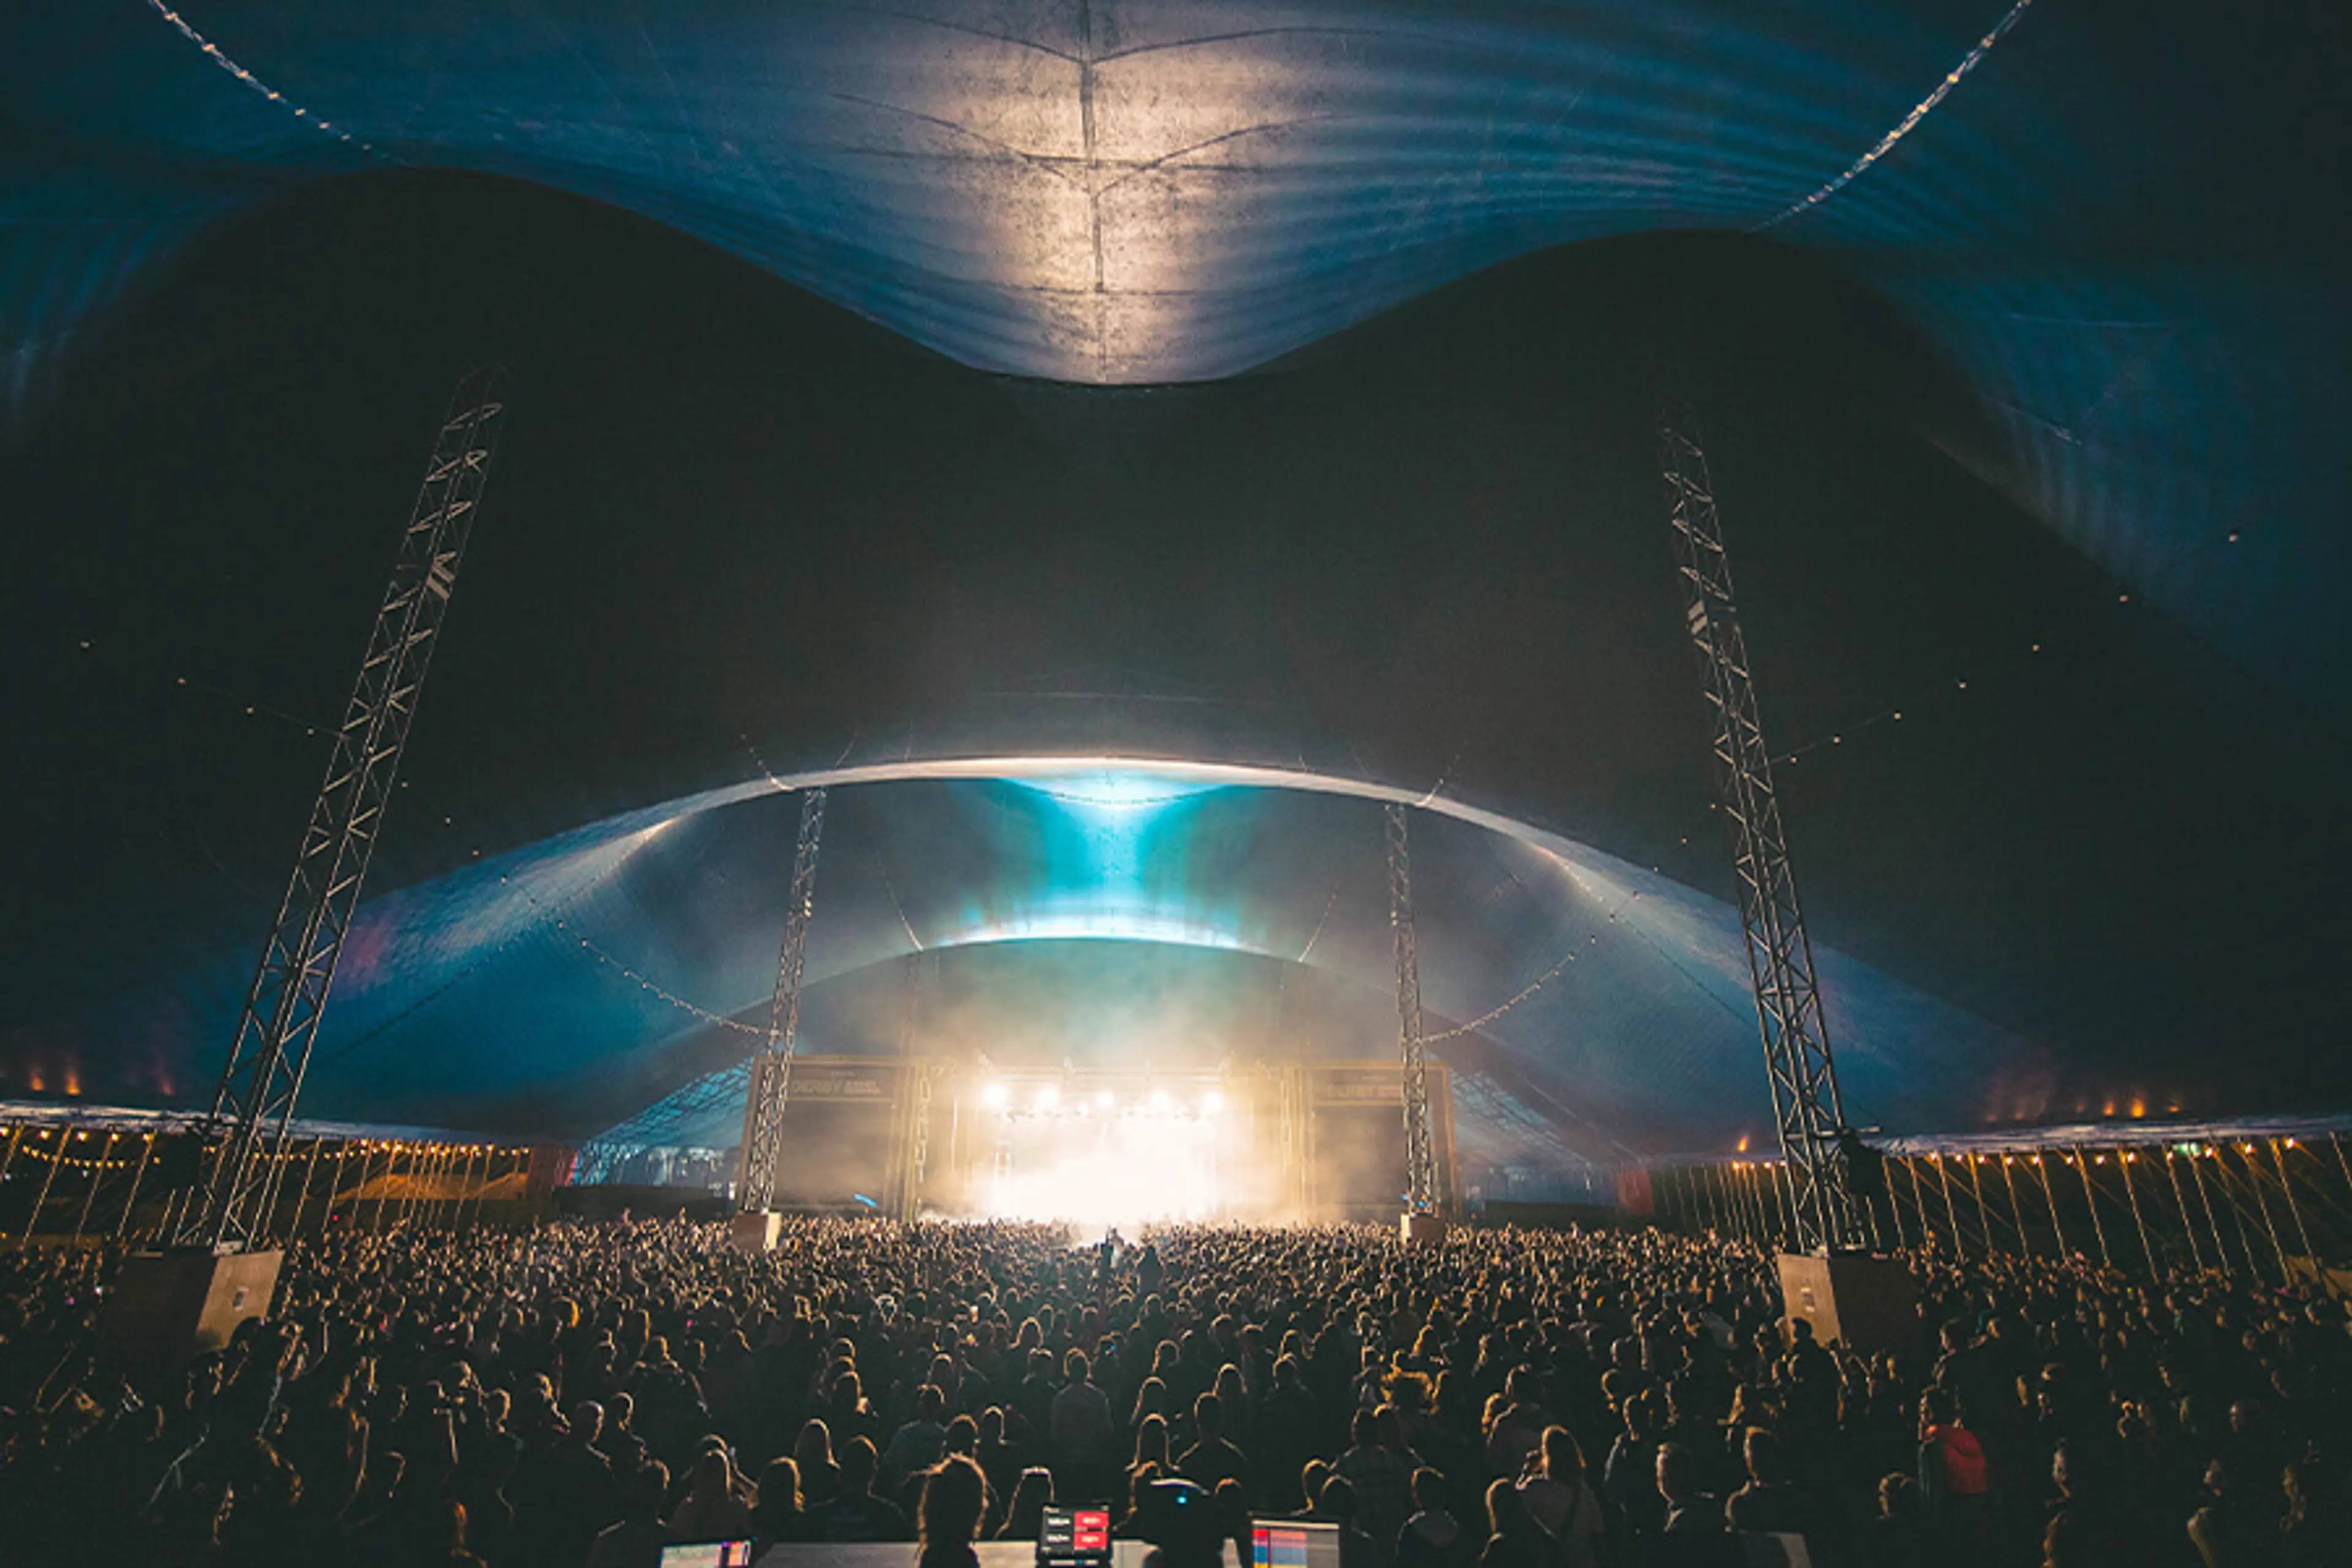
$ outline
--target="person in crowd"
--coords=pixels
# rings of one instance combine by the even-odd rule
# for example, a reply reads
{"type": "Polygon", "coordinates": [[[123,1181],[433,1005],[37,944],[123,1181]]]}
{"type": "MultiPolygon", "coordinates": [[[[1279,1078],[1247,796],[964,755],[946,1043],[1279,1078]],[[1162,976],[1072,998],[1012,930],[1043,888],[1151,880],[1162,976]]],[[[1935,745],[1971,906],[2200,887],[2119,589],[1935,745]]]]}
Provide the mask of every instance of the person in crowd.
{"type": "Polygon", "coordinates": [[[1213,1495],[1213,1506],[1223,1544],[1231,1549],[1231,1562],[1246,1565],[1253,1560],[1252,1521],[1245,1486],[1238,1479],[1229,1479],[1217,1487],[1213,1495]]]}
{"type": "Polygon", "coordinates": [[[1202,1393],[1193,1403],[1193,1426],[1198,1440],[1177,1459],[1177,1473],[1211,1491],[1226,1479],[1242,1479],[1247,1475],[1247,1460],[1239,1448],[1224,1437],[1222,1403],[1214,1393],[1202,1393]]]}
{"type": "Polygon", "coordinates": [[[2333,1555],[2343,1556],[2347,1541],[2352,1541],[2352,1513],[2347,1510],[2340,1468],[2336,1461],[2307,1455],[2288,1465],[2283,1477],[2286,1507],[2281,1527],[2283,1568],[2317,1568],[2333,1555]]]}
{"type": "Polygon", "coordinates": [[[1055,1501],[1055,1485],[1053,1471],[1044,1467],[1031,1467],[1022,1472],[1009,1498],[1003,1522],[994,1534],[998,1540],[1034,1542],[1039,1539],[1045,1510],[1055,1501]]]}
{"type": "Polygon", "coordinates": [[[1132,1460],[1128,1468],[1129,1474],[1146,1464],[1153,1464],[1163,1474],[1173,1468],[1167,1425],[1159,1415],[1148,1415],[1136,1428],[1132,1460]]]}
{"type": "Polygon", "coordinates": [[[1539,1439],[1535,1469],[1517,1484],[1525,1512],[1556,1543],[1566,1568],[1600,1568],[1605,1523],[1601,1503],[1588,1482],[1582,1448],[1569,1429],[1556,1426],[1547,1428],[1539,1439]]]}
{"type": "Polygon", "coordinates": [[[918,1568],[978,1568],[977,1542],[986,1506],[986,1482],[977,1465],[962,1456],[949,1456],[927,1473],[920,1496],[918,1568]]]}
{"type": "Polygon", "coordinates": [[[1120,1505],[1112,1531],[1114,1538],[1125,1540],[1141,1539],[1147,1520],[1147,1500],[1152,1485],[1169,1473],[1156,1461],[1147,1460],[1139,1464],[1129,1473],[1127,1492],[1120,1505]]]}
{"type": "Polygon", "coordinates": [[[1491,1483],[1486,1493],[1487,1536],[1477,1560],[1478,1568],[1559,1568],[1564,1559],[1558,1540],[1540,1527],[1528,1513],[1519,1486],[1499,1478],[1491,1483]]]}
{"type": "Polygon", "coordinates": [[[1340,1568],[1376,1568],[1384,1561],[1376,1542],[1360,1527],[1359,1503],[1353,1488],[1344,1477],[1328,1473],[1317,1495],[1316,1506],[1308,1516],[1312,1521],[1335,1526],[1339,1541],[1340,1568]]]}
{"type": "Polygon", "coordinates": [[[539,1452],[544,1459],[517,1483],[527,1487],[525,1538],[540,1568],[568,1568],[600,1531],[622,1518],[622,1494],[609,1459],[597,1445],[603,1434],[604,1410],[595,1401],[583,1401],[573,1406],[565,1419],[562,1439],[539,1452]]]}
{"type": "Polygon", "coordinates": [[[2205,1502],[2189,1519],[2186,1531],[2204,1568],[2264,1568],[2271,1561],[2277,1522],[2267,1516],[2254,1487],[2247,1483],[2228,1458],[2217,1455],[2207,1466],[2203,1483],[2205,1502]]]}
{"type": "Polygon", "coordinates": [[[924,1384],[916,1391],[913,1415],[894,1431],[881,1454],[884,1477],[892,1483],[929,1470],[945,1455],[945,1394],[935,1385],[924,1384]]]}
{"type": "Polygon", "coordinates": [[[870,1441],[862,1436],[852,1438],[841,1453],[842,1491],[835,1500],[818,1513],[813,1533],[820,1541],[841,1543],[904,1542],[914,1538],[908,1516],[894,1501],[875,1492],[879,1460],[870,1441]]]}
{"type": "Polygon", "coordinates": [[[1055,1414],[1089,1408],[1108,1494],[1180,1468],[1213,1484],[1237,1480],[1266,1514],[1298,1509],[1344,1525],[1350,1568],[1444,1552],[1441,1515],[1457,1521],[1462,1556],[1636,1563],[1723,1510],[1731,1528],[1801,1532],[1817,1563],[1932,1568],[1940,1553],[1991,1568],[2063,1563],[2336,1563],[2347,1531],[2340,1457],[2352,1449],[2352,1317],[2319,1289],[2184,1267],[2157,1278],[2070,1259],[1906,1254],[1923,1322],[1948,1326],[1934,1360],[1856,1352],[1788,1330],[1769,1256],[1744,1244],[1660,1233],[1463,1228],[1432,1249],[1367,1226],[1162,1226],[1103,1262],[1058,1226],[789,1219],[774,1251],[747,1258],[717,1224],[677,1220],[331,1230],[288,1245],[270,1310],[201,1357],[117,1365],[97,1331],[122,1247],[0,1252],[0,1556],[194,1568],[483,1560],[491,1568],[581,1568],[593,1550],[626,1553],[678,1523],[824,1542],[903,1542],[941,1464],[977,1462],[982,1525],[1004,1519],[1023,1469],[1074,1458],[1055,1414]],[[794,1461],[799,1507],[767,1470],[755,1495],[733,1457],[794,1461]],[[1916,1442],[1915,1481],[1886,1485],[1887,1459],[1916,1442]],[[1622,1463],[1588,1476],[1582,1456],[1615,1447],[1622,1463]],[[898,1447],[877,1496],[878,1439],[898,1447]]]}
{"type": "Polygon", "coordinates": [[[1385,1562],[1414,1505],[1411,1470],[1405,1459],[1381,1439],[1381,1410],[1358,1409],[1350,1421],[1351,1444],[1331,1467],[1334,1474],[1347,1480],[1353,1493],[1358,1524],[1380,1549],[1381,1560],[1385,1562]]]}
{"type": "Polygon", "coordinates": [[[425,1544],[418,1560],[431,1568],[489,1568],[485,1560],[468,1547],[468,1514],[464,1505],[453,1499],[445,1500],[435,1517],[437,1525],[425,1544]]]}
{"type": "Polygon", "coordinates": [[[1445,1477],[1434,1468],[1423,1468],[1412,1473],[1411,1483],[1414,1510],[1399,1532],[1393,1555],[1394,1568],[1469,1568],[1473,1549],[1469,1535],[1447,1508],[1448,1486],[1445,1477]]]}
{"type": "Polygon", "coordinates": [[[1655,1431],[1663,1423],[1659,1392],[1650,1389],[1624,1401],[1620,1410],[1625,1429],[1616,1436],[1602,1468],[1602,1495],[1631,1533],[1656,1533],[1663,1522],[1664,1503],[1655,1485],[1658,1447],[1655,1431]]]}
{"type": "Polygon", "coordinates": [[[654,1460],[629,1478],[621,1519],[595,1534],[585,1558],[585,1568],[657,1568],[663,1548],[671,1536],[660,1514],[670,1480],[665,1466],[654,1460]]]}
{"type": "Polygon", "coordinates": [[[1118,1436],[1108,1398],[1094,1382],[1091,1362],[1084,1351],[1072,1349],[1064,1359],[1064,1384],[1050,1404],[1048,1434],[1053,1467],[1066,1494],[1075,1500],[1096,1500],[1107,1494],[1108,1462],[1118,1436]]]}
{"type": "Polygon", "coordinates": [[[824,1510],[842,1493],[842,1471],[834,1456],[832,1436],[823,1420],[812,1418],[803,1423],[793,1447],[799,1506],[809,1513],[824,1510]]]}
{"type": "Polygon", "coordinates": [[[1904,1472],[1890,1472],[1882,1478],[1878,1488],[1876,1512],[1865,1530],[1864,1560],[1872,1568],[1915,1568],[1937,1556],[1916,1479],[1904,1472]]]}
{"type": "Polygon", "coordinates": [[[1536,1453],[1545,1430],[1553,1424],[1538,1398],[1538,1383],[1533,1368],[1523,1366],[1511,1370],[1500,1394],[1489,1402],[1496,1406],[1486,1422],[1486,1458],[1489,1470],[1499,1476],[1517,1476],[1536,1453]]]}
{"type": "Polygon", "coordinates": [[[1299,1475],[1299,1495],[1304,1504],[1285,1517],[1299,1520],[1318,1519],[1322,1491],[1332,1474],[1331,1465],[1323,1458],[1308,1459],[1302,1467],[1299,1475]]]}
{"type": "Polygon", "coordinates": [[[775,1543],[806,1542],[814,1538],[814,1521],[803,1493],[799,1466],[793,1458],[782,1456],[771,1459],[761,1470],[750,1519],[755,1546],[754,1562],[775,1543]]]}
{"type": "Polygon", "coordinates": [[[1727,1521],[1732,1529],[1743,1531],[1790,1534],[1812,1540],[1820,1533],[1815,1510],[1810,1499],[1791,1480],[1780,1436],[1769,1428],[1750,1427],[1743,1437],[1742,1451],[1748,1481],[1726,1502],[1727,1521]]]}
{"type": "Polygon", "coordinates": [[[1669,1442],[1659,1446],[1654,1459],[1654,1485],[1664,1505],[1659,1533],[1676,1536],[1722,1533],[1725,1528],[1724,1505],[1719,1496],[1700,1488],[1701,1466],[1697,1454],[1681,1444],[1669,1442]]]}
{"type": "Polygon", "coordinates": [[[682,1542],[702,1542],[748,1539],[752,1533],[751,1510],[741,1494],[731,1455],[722,1442],[706,1447],[697,1458],[685,1496],[671,1511],[669,1526],[672,1539],[682,1542]]]}
{"type": "Polygon", "coordinates": [[[1917,1472],[1923,1507],[1947,1552],[1962,1559],[1985,1552],[1993,1529],[1991,1479],[1988,1458],[1978,1436],[1961,1421],[1956,1399],[1943,1388],[1929,1388],[1920,1397],[1917,1472]]]}
{"type": "Polygon", "coordinates": [[[1252,1483],[1261,1501],[1274,1498],[1299,1473],[1302,1466],[1312,1457],[1323,1425],[1316,1401],[1303,1382],[1303,1364],[1297,1354],[1284,1353],[1272,1362],[1270,1385],[1260,1398],[1253,1432],[1252,1454],[1258,1465],[1252,1483]]]}
{"type": "Polygon", "coordinates": [[[977,1428],[977,1440],[971,1457],[981,1465],[992,1499],[1009,1499],[1024,1463],[1024,1445],[1016,1443],[1010,1435],[1008,1418],[1003,1407],[992,1405],[982,1411],[977,1428]]]}
{"type": "MultiPolygon", "coordinates": [[[[1145,1376],[1138,1385],[1129,1422],[1129,1428],[1139,1426],[1147,1417],[1157,1416],[1171,1425],[1167,1383],[1156,1371],[1145,1376]]],[[[1172,1366],[1172,1347],[1162,1346],[1170,1351],[1170,1362],[1172,1366]]]]}

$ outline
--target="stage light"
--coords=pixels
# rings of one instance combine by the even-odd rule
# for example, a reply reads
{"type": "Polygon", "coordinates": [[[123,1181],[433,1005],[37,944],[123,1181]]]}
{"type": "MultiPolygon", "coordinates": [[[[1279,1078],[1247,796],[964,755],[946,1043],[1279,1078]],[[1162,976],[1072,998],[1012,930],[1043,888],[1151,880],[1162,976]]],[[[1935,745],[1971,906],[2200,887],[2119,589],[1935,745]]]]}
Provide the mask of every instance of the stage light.
{"type": "Polygon", "coordinates": [[[1212,1089],[1202,1095],[1200,1104],[1202,1114],[1213,1114],[1222,1110],[1224,1106],[1224,1099],[1221,1092],[1212,1089]]]}
{"type": "Polygon", "coordinates": [[[1095,1097],[1095,1103],[1097,1107],[1107,1110],[1111,1109],[1115,1104],[1115,1097],[1109,1089],[1102,1089],[1097,1091],[1095,1097]]]}
{"type": "Polygon", "coordinates": [[[1006,1130],[1000,1164],[975,1194],[977,1212],[996,1216],[1065,1220],[1090,1227],[1110,1225],[1129,1226],[1160,1219],[1198,1219],[1218,1214],[1227,1180],[1250,1166],[1247,1153],[1231,1143],[1223,1120],[1194,1116],[1174,1094],[1160,1090],[1161,1114],[1144,1110],[1151,1097],[1129,1105],[1129,1118],[1117,1124],[1084,1124],[1076,1118],[1017,1116],[1006,1130]]]}
{"type": "Polygon", "coordinates": [[[1041,1110],[1050,1110],[1057,1105],[1060,1098],[1058,1088],[1051,1083],[1040,1088],[1035,1097],[1035,1104],[1041,1110]]]}
{"type": "Polygon", "coordinates": [[[1008,1089],[1003,1083],[991,1083],[982,1090],[982,1100],[983,1105],[992,1109],[1000,1109],[1008,1104],[1010,1096],[1008,1089]]]}
{"type": "Polygon", "coordinates": [[[1156,1112],[1166,1113],[1172,1106],[1172,1097],[1167,1090],[1155,1089],[1150,1094],[1149,1102],[1151,1110],[1156,1112]]]}

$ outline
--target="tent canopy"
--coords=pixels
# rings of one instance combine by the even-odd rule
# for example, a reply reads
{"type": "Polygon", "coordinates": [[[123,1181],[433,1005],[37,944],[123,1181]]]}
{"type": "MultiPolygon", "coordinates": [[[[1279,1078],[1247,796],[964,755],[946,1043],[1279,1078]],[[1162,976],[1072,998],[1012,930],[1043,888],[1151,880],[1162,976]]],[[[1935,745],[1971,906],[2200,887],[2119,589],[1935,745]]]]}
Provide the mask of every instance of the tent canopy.
{"type": "Polygon", "coordinates": [[[2352,850],[2332,794],[2347,708],[2340,239],[2310,192],[2341,184],[2340,50],[2186,6],[1297,5],[778,6],[257,5],[60,13],[0,63],[14,129],[0,172],[0,311],[12,510],[32,546],[5,698],[31,790],[5,880],[27,942],[6,984],[0,1089],[151,1102],[203,1097],[304,803],[430,416],[453,369],[449,299],[527,286],[542,320],[371,904],[320,1052],[319,1112],[579,1136],[708,1067],[767,983],[781,820],[767,778],[856,769],[818,927],[819,973],[850,978],[908,950],[987,934],[1167,940],[1383,984],[1370,789],[1431,803],[1428,866],[1432,1005],[1457,1024],[1561,971],[1458,1047],[1460,1080],[1582,1156],[1732,1146],[1763,1101],[1646,429],[1665,366],[1703,397],[1832,1000],[1860,1115],[1898,1131],[2346,1103],[2352,1079],[2310,1047],[2346,1021],[2323,980],[2352,850]],[[1027,775],[1069,758],[1145,782],[1265,768],[1166,805],[1135,862],[1150,907],[1046,908],[1094,873],[1046,853],[1072,809],[1027,775]]]}

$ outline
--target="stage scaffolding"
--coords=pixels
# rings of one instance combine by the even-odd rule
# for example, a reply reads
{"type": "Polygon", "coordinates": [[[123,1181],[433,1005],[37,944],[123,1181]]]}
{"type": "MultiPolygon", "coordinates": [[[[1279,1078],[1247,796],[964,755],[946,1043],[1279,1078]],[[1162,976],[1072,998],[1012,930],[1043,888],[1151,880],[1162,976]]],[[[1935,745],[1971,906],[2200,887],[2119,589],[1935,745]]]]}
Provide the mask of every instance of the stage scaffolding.
{"type": "Polygon", "coordinates": [[[484,488],[505,407],[504,369],[488,364],[461,379],[439,430],[278,915],[271,925],[212,1105],[210,1150],[200,1188],[178,1221],[174,1240],[226,1251],[254,1247],[264,1240],[287,1164],[288,1131],[369,864],[396,784],[400,763],[484,488]]]}

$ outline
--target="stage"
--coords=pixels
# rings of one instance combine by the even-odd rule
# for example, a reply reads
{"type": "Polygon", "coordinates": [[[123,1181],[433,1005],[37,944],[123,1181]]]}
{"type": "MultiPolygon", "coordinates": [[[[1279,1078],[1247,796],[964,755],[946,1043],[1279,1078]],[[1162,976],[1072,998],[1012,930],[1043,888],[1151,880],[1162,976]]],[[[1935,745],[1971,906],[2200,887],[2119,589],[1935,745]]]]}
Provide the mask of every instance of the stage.
{"type": "MultiPolygon", "coordinates": [[[[1092,1226],[1184,1219],[1274,1223],[1343,1219],[1392,1223],[1404,1186],[1402,1070],[1396,1064],[1328,1060],[1169,1071],[1003,1066],[978,1059],[811,1058],[795,1061],[780,1161],[776,1199],[780,1208],[917,1217],[1064,1219],[1092,1226]]],[[[1441,1212],[1458,1207],[1451,1080],[1441,1063],[1428,1068],[1441,1212]]]]}

